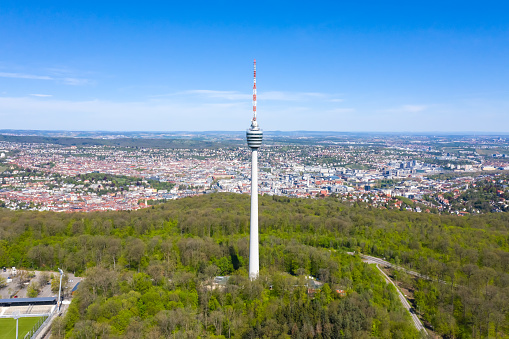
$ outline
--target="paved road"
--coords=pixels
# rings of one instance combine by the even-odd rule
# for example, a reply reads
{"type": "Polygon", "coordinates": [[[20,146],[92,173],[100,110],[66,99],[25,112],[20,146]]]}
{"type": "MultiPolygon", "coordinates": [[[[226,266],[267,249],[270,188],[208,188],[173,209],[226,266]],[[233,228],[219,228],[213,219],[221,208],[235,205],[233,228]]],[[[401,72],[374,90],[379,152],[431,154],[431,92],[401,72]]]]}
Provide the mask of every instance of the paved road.
{"type": "MultiPolygon", "coordinates": [[[[429,277],[424,276],[414,271],[408,270],[404,268],[390,263],[382,259],[366,255],[360,254],[361,257],[365,262],[375,264],[377,268],[383,275],[387,282],[392,284],[396,288],[400,300],[409,313],[415,326],[418,331],[422,331],[426,332],[425,329],[420,320],[404,295],[389,277],[378,265],[382,265],[404,271],[409,274],[423,278],[429,279],[429,277]]],[[[346,252],[351,255],[355,254],[352,252],[346,252]]]]}
{"type": "MultiPolygon", "coordinates": [[[[361,258],[362,258],[368,263],[378,264],[404,271],[405,272],[412,275],[422,278],[430,280],[430,277],[424,276],[419,273],[391,263],[382,259],[366,255],[360,254],[361,258]]],[[[354,253],[352,252],[346,252],[349,254],[354,255],[354,253]]]]}
{"type": "Polygon", "coordinates": [[[65,314],[68,308],[68,304],[63,304],[60,310],[61,311],[56,311],[56,314],[52,317],[50,321],[35,339],[50,339],[51,337],[51,330],[52,322],[53,322],[55,318],[65,316],[65,314]]]}
{"type": "Polygon", "coordinates": [[[388,283],[391,283],[396,289],[398,293],[400,300],[405,308],[406,308],[408,312],[409,312],[414,324],[418,331],[422,331],[426,332],[426,331],[422,323],[415,313],[414,309],[413,309],[404,295],[384,271],[376,264],[376,266],[378,269],[383,275],[388,283]]]}
{"type": "MultiPolygon", "coordinates": [[[[416,276],[420,278],[445,284],[451,284],[443,280],[437,279],[435,279],[430,277],[419,273],[391,263],[386,261],[379,258],[374,257],[366,255],[360,254],[361,258],[363,258],[365,262],[370,263],[383,265],[389,267],[406,272],[408,274],[416,276]]],[[[351,252],[347,252],[347,253],[352,255],[355,253],[351,252]]]]}

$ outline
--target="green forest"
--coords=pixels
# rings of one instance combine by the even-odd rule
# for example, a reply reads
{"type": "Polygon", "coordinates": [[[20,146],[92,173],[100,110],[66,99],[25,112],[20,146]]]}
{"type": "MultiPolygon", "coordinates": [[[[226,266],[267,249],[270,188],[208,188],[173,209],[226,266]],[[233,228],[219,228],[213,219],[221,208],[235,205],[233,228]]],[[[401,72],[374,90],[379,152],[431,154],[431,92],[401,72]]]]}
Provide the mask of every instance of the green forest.
{"type": "Polygon", "coordinates": [[[447,338],[500,338],[509,336],[509,213],[496,213],[463,217],[376,209],[364,204],[339,202],[336,198],[316,199],[296,199],[266,196],[260,197],[260,277],[252,282],[248,279],[249,227],[250,196],[221,193],[177,200],[136,211],[77,213],[60,213],[0,210],[0,265],[47,270],[61,268],[85,277],[65,317],[55,319],[52,328],[54,338],[365,338],[421,338],[391,285],[386,284],[376,267],[362,262],[359,256],[347,255],[348,251],[376,256],[420,273],[427,278],[406,279],[414,291],[416,312],[437,335],[447,338]],[[325,284],[318,292],[309,293],[305,277],[311,275],[325,284]],[[213,288],[213,276],[231,276],[223,287],[213,288]]]}

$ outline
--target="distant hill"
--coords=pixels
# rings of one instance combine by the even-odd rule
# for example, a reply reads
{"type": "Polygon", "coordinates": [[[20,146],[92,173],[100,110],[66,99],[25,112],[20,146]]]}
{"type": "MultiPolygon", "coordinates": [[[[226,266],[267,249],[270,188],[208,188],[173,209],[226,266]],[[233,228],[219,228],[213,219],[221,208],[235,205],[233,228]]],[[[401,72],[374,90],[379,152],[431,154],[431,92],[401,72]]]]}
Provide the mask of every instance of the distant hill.
{"type": "Polygon", "coordinates": [[[154,148],[168,148],[172,149],[179,148],[191,148],[200,149],[204,148],[211,149],[209,148],[231,147],[240,145],[240,142],[230,141],[211,141],[195,139],[153,139],[131,138],[104,139],[88,138],[58,137],[32,136],[24,136],[0,135],[0,141],[23,143],[45,143],[66,146],[94,146],[92,145],[103,146],[154,148]]]}

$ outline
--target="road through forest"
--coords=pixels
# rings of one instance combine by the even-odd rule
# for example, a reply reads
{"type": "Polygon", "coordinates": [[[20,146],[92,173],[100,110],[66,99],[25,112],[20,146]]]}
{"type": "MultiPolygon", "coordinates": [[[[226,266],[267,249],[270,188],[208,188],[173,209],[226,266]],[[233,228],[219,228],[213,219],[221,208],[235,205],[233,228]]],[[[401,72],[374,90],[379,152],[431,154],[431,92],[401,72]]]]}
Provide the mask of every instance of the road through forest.
{"type": "MultiPolygon", "coordinates": [[[[375,264],[377,268],[382,274],[387,282],[391,284],[395,287],[398,294],[400,300],[404,307],[406,308],[410,315],[414,324],[418,331],[422,331],[426,332],[425,328],[406,298],[400,290],[396,285],[390,278],[379,266],[380,265],[391,267],[402,270],[409,274],[423,278],[428,278],[416,272],[408,270],[402,267],[397,266],[379,258],[374,257],[360,254],[361,258],[366,262],[371,264],[375,264]]],[[[346,252],[351,255],[355,254],[352,252],[346,252]]]]}

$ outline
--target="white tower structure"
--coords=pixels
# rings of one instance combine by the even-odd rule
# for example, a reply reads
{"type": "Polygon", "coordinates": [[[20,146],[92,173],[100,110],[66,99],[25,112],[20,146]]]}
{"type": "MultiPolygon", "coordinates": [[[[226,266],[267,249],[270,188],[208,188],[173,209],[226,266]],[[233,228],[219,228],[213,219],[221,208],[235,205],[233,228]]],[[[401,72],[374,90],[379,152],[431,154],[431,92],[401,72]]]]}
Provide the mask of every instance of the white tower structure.
{"type": "Polygon", "coordinates": [[[250,241],[249,264],[249,275],[250,279],[257,279],[259,272],[259,250],[258,227],[258,161],[257,152],[262,143],[263,133],[259,127],[257,121],[256,102],[257,104],[256,83],[256,60],[254,60],[254,74],[253,97],[253,116],[251,126],[247,131],[246,136],[248,145],[251,149],[252,153],[251,190],[251,207],[250,230],[250,241]]]}

